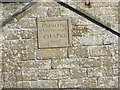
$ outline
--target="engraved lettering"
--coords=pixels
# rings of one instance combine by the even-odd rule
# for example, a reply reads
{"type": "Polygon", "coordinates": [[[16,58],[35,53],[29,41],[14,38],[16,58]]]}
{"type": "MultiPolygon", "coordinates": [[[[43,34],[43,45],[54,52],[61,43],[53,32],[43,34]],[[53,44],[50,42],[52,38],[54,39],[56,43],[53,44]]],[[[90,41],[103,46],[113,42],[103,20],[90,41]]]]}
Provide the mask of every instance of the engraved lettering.
{"type": "Polygon", "coordinates": [[[43,20],[45,19],[38,19],[38,39],[40,43],[38,44],[39,46],[39,48],[43,48],[54,47],[65,47],[70,45],[69,38],[71,35],[70,36],[70,31],[71,31],[69,27],[70,27],[69,24],[68,19],[58,19],[58,21],[56,17],[55,19],[51,19],[45,20],[47,19],[43,20]]]}

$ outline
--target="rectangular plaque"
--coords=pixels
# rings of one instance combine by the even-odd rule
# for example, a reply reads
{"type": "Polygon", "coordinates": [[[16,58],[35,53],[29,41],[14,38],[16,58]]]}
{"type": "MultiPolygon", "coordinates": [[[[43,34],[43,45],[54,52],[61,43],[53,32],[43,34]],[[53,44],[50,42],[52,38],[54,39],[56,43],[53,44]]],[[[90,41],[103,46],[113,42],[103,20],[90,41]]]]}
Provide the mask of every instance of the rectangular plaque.
{"type": "Polygon", "coordinates": [[[72,41],[71,37],[72,39],[71,28],[71,22],[69,18],[51,18],[43,19],[39,18],[37,19],[38,27],[38,48],[43,48],[58,47],[64,47],[71,46],[71,39],[72,41]]]}

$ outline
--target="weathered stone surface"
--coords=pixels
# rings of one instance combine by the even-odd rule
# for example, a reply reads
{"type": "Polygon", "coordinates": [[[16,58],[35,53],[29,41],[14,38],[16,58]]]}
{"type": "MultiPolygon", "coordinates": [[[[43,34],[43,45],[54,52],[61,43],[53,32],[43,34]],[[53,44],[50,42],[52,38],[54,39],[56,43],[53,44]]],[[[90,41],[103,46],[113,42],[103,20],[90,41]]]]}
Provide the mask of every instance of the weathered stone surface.
{"type": "Polygon", "coordinates": [[[79,68],[79,64],[77,60],[73,58],[71,59],[62,59],[52,60],[52,68],[79,68]]]}
{"type": "Polygon", "coordinates": [[[86,46],[78,46],[80,47],[75,47],[69,48],[69,56],[70,58],[74,57],[78,57],[87,58],[88,56],[88,50],[86,46]]]}
{"type": "Polygon", "coordinates": [[[73,36],[82,36],[86,34],[87,33],[89,33],[87,26],[73,26],[73,30],[72,33],[73,31],[73,36]]]}
{"type": "MultiPolygon", "coordinates": [[[[93,23],[89,24],[91,25],[88,25],[87,29],[88,27],[90,34],[92,34],[96,36],[101,35],[101,37],[105,37],[103,36],[109,31],[107,31],[103,28],[93,23]]],[[[99,38],[100,38],[100,37],[99,36],[99,38]]]]}
{"type": "Polygon", "coordinates": [[[118,84],[115,82],[118,82],[112,79],[114,78],[110,77],[102,77],[104,78],[99,78],[98,81],[98,86],[101,87],[105,88],[109,87],[110,88],[117,85],[114,84],[118,84]]]}
{"type": "Polygon", "coordinates": [[[31,87],[34,88],[58,88],[58,81],[56,80],[38,80],[40,81],[35,81],[31,82],[31,87]]]}
{"type": "Polygon", "coordinates": [[[23,28],[35,28],[36,26],[36,18],[22,18],[19,22],[18,20],[18,24],[17,22],[18,27],[23,28]]]}
{"type": "MultiPolygon", "coordinates": [[[[0,30],[0,50],[3,50],[2,54],[0,60],[0,77],[2,75],[4,79],[2,83],[0,78],[0,89],[2,85],[7,88],[46,88],[84,88],[82,87],[89,88],[111,88],[120,86],[118,82],[119,68],[119,61],[118,37],[111,33],[105,29],[97,25],[69,10],[62,7],[58,4],[53,2],[44,2],[39,4],[38,8],[36,10],[32,10],[36,12],[28,15],[29,12],[25,14],[25,18],[21,19],[18,18],[12,22],[8,24],[0,30]],[[70,17],[71,19],[73,36],[72,41],[73,39],[72,45],[68,51],[66,47],[64,48],[59,47],[59,48],[42,49],[38,49],[37,30],[36,22],[36,18],[45,18],[48,17],[53,17],[57,19],[57,17],[70,17]],[[45,59],[43,60],[37,60],[39,59],[45,59]],[[2,37],[4,34],[4,38],[2,37]],[[70,59],[64,59],[69,58],[70,59]]],[[[118,2],[105,2],[91,2],[91,8],[88,8],[88,6],[84,5],[85,3],[81,1],[78,5],[77,2],[68,2],[69,5],[76,7],[81,7],[85,9],[85,12],[88,11],[94,15],[97,15],[101,20],[110,22],[114,26],[117,31],[118,27],[118,2]]],[[[0,22],[6,19],[18,10],[29,3],[0,3],[0,22]]],[[[59,19],[58,23],[61,21],[59,19]]],[[[46,29],[49,30],[50,28],[46,29]]],[[[42,43],[44,42],[39,42],[42,43]]]]}
{"type": "Polygon", "coordinates": [[[0,89],[4,88],[3,87],[3,83],[1,81],[0,83],[0,89]]]}
{"type": "Polygon", "coordinates": [[[26,49],[24,42],[20,40],[15,40],[13,41],[9,41],[8,46],[8,48],[13,49],[20,49],[18,50],[22,49],[26,49]]]}
{"type": "Polygon", "coordinates": [[[2,45],[4,49],[6,49],[19,50],[29,49],[33,48],[31,49],[37,48],[37,40],[35,39],[29,39],[27,40],[16,40],[5,42],[3,42],[3,45],[2,45]]]}
{"type": "Polygon", "coordinates": [[[16,62],[3,62],[2,65],[2,72],[6,72],[17,71],[21,71],[21,66],[16,62]]]}
{"type": "Polygon", "coordinates": [[[22,88],[31,88],[31,82],[29,81],[23,81],[22,84],[23,85],[22,88]]]}
{"type": "Polygon", "coordinates": [[[50,49],[41,49],[36,51],[37,55],[37,59],[45,59],[58,58],[67,58],[67,48],[53,48],[55,49],[52,48],[50,49]]]}
{"type": "Polygon", "coordinates": [[[118,2],[96,2],[92,3],[92,5],[93,8],[104,7],[114,7],[118,6],[118,2]]]}
{"type": "Polygon", "coordinates": [[[31,17],[36,17],[34,18],[38,17],[43,18],[49,16],[47,15],[48,7],[44,6],[38,6],[36,10],[34,11],[37,13],[32,13],[28,16],[31,17]]]}
{"type": "Polygon", "coordinates": [[[106,67],[113,67],[114,63],[115,65],[115,60],[113,60],[110,58],[104,58],[103,61],[103,66],[106,67]]]}
{"type": "MultiPolygon", "coordinates": [[[[2,61],[0,61],[0,72],[2,72],[2,61]]],[[[1,79],[0,78],[0,80],[1,80],[1,79]]]]}
{"type": "Polygon", "coordinates": [[[61,11],[60,7],[53,7],[55,8],[51,7],[49,9],[48,7],[47,15],[50,17],[56,16],[60,16],[61,12],[61,11]]]}
{"type": "Polygon", "coordinates": [[[35,29],[31,30],[32,29],[28,30],[30,29],[26,30],[22,30],[21,33],[21,38],[24,39],[33,39],[37,38],[37,31],[35,29]]]}
{"type": "Polygon", "coordinates": [[[90,55],[91,57],[95,57],[104,56],[111,56],[111,54],[110,50],[109,50],[104,46],[91,46],[89,47],[90,55]]]}
{"type": "Polygon", "coordinates": [[[22,86],[21,85],[21,81],[23,81],[23,76],[22,72],[17,72],[15,73],[16,81],[18,81],[18,86],[19,84],[21,88],[22,86]]]}
{"type": "Polygon", "coordinates": [[[70,70],[71,74],[71,78],[85,78],[87,75],[86,69],[85,68],[75,69],[76,68],[70,70]]]}
{"type": "Polygon", "coordinates": [[[23,86],[23,85],[22,81],[18,81],[17,84],[17,88],[22,88],[23,86]]]}
{"type": "Polygon", "coordinates": [[[116,76],[120,75],[119,68],[113,68],[113,75],[116,76]]]}
{"type": "Polygon", "coordinates": [[[23,39],[22,44],[26,46],[24,47],[27,49],[36,49],[37,47],[37,40],[35,39],[27,39],[29,40],[24,40],[23,39]]]}
{"type": "Polygon", "coordinates": [[[38,61],[32,60],[30,61],[24,61],[20,62],[20,63],[23,69],[24,68],[29,68],[27,69],[31,68],[42,69],[50,69],[51,67],[51,60],[42,60],[38,61]]]}
{"type": "MultiPolygon", "coordinates": [[[[115,43],[113,44],[118,43],[118,39],[120,39],[118,37],[109,32],[107,32],[105,36],[104,34],[104,44],[107,45],[108,44],[109,45],[115,43]]],[[[118,29],[117,27],[116,29],[118,29]]]]}
{"type": "Polygon", "coordinates": [[[3,61],[7,61],[11,60],[12,61],[16,61],[20,60],[20,55],[21,57],[20,52],[19,50],[12,50],[6,49],[8,50],[3,50],[2,53],[2,59],[3,61]]]}
{"type": "Polygon", "coordinates": [[[20,31],[13,30],[7,31],[9,30],[5,31],[4,30],[3,35],[5,40],[13,40],[20,39],[20,31]]]}
{"type": "Polygon", "coordinates": [[[0,82],[3,82],[3,75],[1,71],[0,72],[0,82]]]}
{"type": "Polygon", "coordinates": [[[104,76],[103,75],[102,68],[89,68],[88,71],[88,77],[94,77],[95,78],[104,76]]]}
{"type": "Polygon", "coordinates": [[[24,69],[24,71],[22,73],[22,80],[27,81],[33,81],[38,80],[38,76],[37,75],[38,73],[35,69],[33,72],[33,69],[29,70],[30,69],[24,69]],[[27,71],[28,70],[30,71],[27,71]]]}
{"type": "Polygon", "coordinates": [[[7,81],[9,82],[4,82],[4,86],[2,87],[7,88],[17,88],[17,83],[15,82],[7,81]]]}
{"type": "Polygon", "coordinates": [[[29,49],[27,50],[4,50],[3,53],[2,59],[5,61],[9,61],[9,60],[13,61],[26,60],[30,60],[35,59],[35,50],[33,49],[29,49]]]}
{"type": "Polygon", "coordinates": [[[102,61],[97,59],[91,59],[87,58],[89,59],[82,59],[82,61],[80,61],[80,67],[88,68],[91,67],[101,67],[102,63],[102,61]]]}
{"type": "Polygon", "coordinates": [[[9,72],[4,72],[3,75],[3,77],[4,75],[3,80],[7,82],[7,81],[11,81],[12,82],[16,81],[15,73],[9,72]]]}
{"type": "Polygon", "coordinates": [[[97,85],[97,80],[93,78],[86,78],[88,79],[84,79],[84,83],[85,87],[90,88],[91,88],[95,87],[96,89],[97,85]]]}
{"type": "Polygon", "coordinates": [[[71,23],[69,18],[56,18],[58,19],[54,18],[42,19],[38,18],[37,20],[38,24],[38,46],[39,48],[43,48],[58,47],[66,47],[71,45],[71,35],[72,37],[71,32],[71,23]]]}
{"type": "Polygon", "coordinates": [[[82,87],[80,88],[84,87],[84,84],[82,79],[66,79],[62,80],[59,80],[59,87],[62,88],[75,88],[82,87]]]}
{"type": "Polygon", "coordinates": [[[103,45],[103,37],[101,36],[87,35],[86,36],[80,37],[73,37],[73,41],[74,45],[103,45]]]}
{"type": "Polygon", "coordinates": [[[52,69],[54,70],[50,69],[52,70],[39,70],[39,79],[65,79],[70,77],[70,74],[69,69],[52,69]]]}
{"type": "Polygon", "coordinates": [[[20,88],[24,89],[23,90],[27,88],[31,88],[31,82],[29,81],[18,81],[17,83],[17,87],[15,87],[19,89],[20,88]]]}
{"type": "Polygon", "coordinates": [[[60,7],[61,13],[60,11],[60,16],[66,17],[66,16],[70,17],[75,15],[75,13],[74,13],[70,10],[63,7],[60,7]]]}
{"type": "Polygon", "coordinates": [[[91,24],[91,22],[83,17],[80,16],[79,18],[76,14],[76,17],[72,17],[72,25],[87,25],[91,24]]]}
{"type": "Polygon", "coordinates": [[[112,76],[113,74],[113,69],[109,67],[107,68],[103,68],[103,76],[112,76]]]}
{"type": "Polygon", "coordinates": [[[30,49],[26,50],[22,50],[21,53],[21,60],[31,60],[35,59],[35,50],[33,49],[30,49]]]}

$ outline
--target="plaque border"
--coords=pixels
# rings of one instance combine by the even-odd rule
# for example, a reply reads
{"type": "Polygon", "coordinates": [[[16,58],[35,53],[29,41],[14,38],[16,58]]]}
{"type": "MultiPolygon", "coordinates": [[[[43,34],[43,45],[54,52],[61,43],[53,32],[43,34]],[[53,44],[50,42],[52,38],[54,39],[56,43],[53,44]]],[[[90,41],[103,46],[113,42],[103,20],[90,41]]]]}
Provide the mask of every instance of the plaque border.
{"type": "Polygon", "coordinates": [[[48,18],[37,18],[37,45],[38,49],[43,49],[56,48],[64,48],[72,46],[72,29],[71,18],[69,17],[60,17],[52,18],[54,17],[50,18],[46,17],[48,18]],[[51,47],[41,47],[39,41],[40,43],[39,36],[39,28],[38,24],[39,22],[50,21],[59,21],[60,20],[67,20],[67,23],[68,27],[67,25],[68,29],[68,44],[64,46],[60,46],[56,47],[58,46],[54,47],[53,45],[53,47],[49,46],[51,47]]]}

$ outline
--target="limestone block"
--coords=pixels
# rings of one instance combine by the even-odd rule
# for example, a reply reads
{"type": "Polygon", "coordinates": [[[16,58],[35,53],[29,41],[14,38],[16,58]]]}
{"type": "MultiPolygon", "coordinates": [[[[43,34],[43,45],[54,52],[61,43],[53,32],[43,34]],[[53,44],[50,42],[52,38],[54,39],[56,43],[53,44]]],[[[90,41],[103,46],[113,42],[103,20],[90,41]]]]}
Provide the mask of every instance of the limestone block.
{"type": "Polygon", "coordinates": [[[3,80],[6,82],[12,82],[16,81],[16,78],[15,73],[11,72],[4,72],[3,75],[3,80]]]}
{"type": "Polygon", "coordinates": [[[78,37],[73,37],[73,44],[76,45],[103,45],[103,36],[87,35],[89,34],[86,35],[81,37],[76,36],[78,37]]]}
{"type": "Polygon", "coordinates": [[[35,39],[27,39],[22,41],[23,45],[25,45],[25,48],[29,49],[33,49],[37,48],[37,40],[35,39]]]}
{"type": "Polygon", "coordinates": [[[18,26],[22,28],[35,28],[36,26],[36,18],[24,18],[20,19],[17,23],[18,26]]]}
{"type": "Polygon", "coordinates": [[[113,80],[113,78],[111,77],[101,77],[103,78],[99,78],[98,81],[98,86],[102,88],[102,87],[107,88],[109,87],[110,88],[114,86],[115,86],[115,85],[117,81],[113,80]]]}
{"type": "Polygon", "coordinates": [[[84,83],[85,87],[90,88],[92,88],[95,87],[93,88],[97,87],[97,80],[93,78],[86,78],[85,80],[84,78],[84,83]]]}
{"type": "Polygon", "coordinates": [[[70,70],[71,74],[71,78],[85,78],[87,75],[86,69],[84,68],[77,69],[75,68],[70,70]]]}
{"type": "Polygon", "coordinates": [[[73,58],[69,59],[62,59],[52,60],[52,68],[79,68],[79,64],[77,60],[73,58]]]}
{"type": "Polygon", "coordinates": [[[104,44],[108,44],[109,46],[109,44],[118,43],[119,38],[115,35],[111,34],[113,33],[107,32],[105,36],[104,37],[104,44]]]}
{"type": "Polygon", "coordinates": [[[70,77],[70,74],[69,69],[52,69],[54,70],[50,69],[52,70],[40,70],[39,73],[39,79],[65,79],[70,77]]]}
{"type": "Polygon", "coordinates": [[[94,77],[95,78],[104,76],[103,75],[103,73],[102,68],[88,68],[88,77],[94,77]]]}
{"type": "Polygon", "coordinates": [[[26,49],[26,47],[24,43],[24,41],[20,40],[12,40],[14,41],[9,41],[8,46],[10,49],[18,49],[16,50],[26,49]]]}
{"type": "Polygon", "coordinates": [[[89,59],[82,59],[82,61],[80,63],[80,67],[88,68],[89,67],[101,67],[102,63],[102,61],[100,60],[95,59],[91,59],[87,58],[89,59]]]}
{"type": "Polygon", "coordinates": [[[59,87],[62,88],[76,88],[80,87],[80,88],[84,87],[84,83],[82,79],[66,79],[62,80],[59,80],[59,87]]]}
{"type": "MultiPolygon", "coordinates": [[[[81,26],[79,25],[84,26],[85,25],[86,26],[91,24],[91,22],[83,17],[82,16],[76,17],[78,16],[72,18],[72,25],[76,25],[74,26],[78,25],[81,26]]],[[[85,29],[87,29],[86,27],[85,29]]]]}
{"type": "Polygon", "coordinates": [[[41,80],[37,81],[32,81],[31,83],[31,87],[34,88],[58,88],[57,83],[58,85],[58,81],[56,80],[41,80]]]}
{"type": "Polygon", "coordinates": [[[104,58],[103,61],[103,66],[106,67],[113,67],[116,61],[111,59],[112,58],[104,58]]]}
{"type": "Polygon", "coordinates": [[[23,86],[22,81],[17,81],[17,88],[22,88],[23,86]]]}
{"type": "Polygon", "coordinates": [[[20,63],[23,69],[24,68],[29,68],[27,69],[32,68],[36,69],[34,68],[39,69],[50,69],[51,67],[51,60],[41,60],[39,61],[32,60],[28,61],[24,61],[20,62],[20,63]]]}
{"type": "Polygon", "coordinates": [[[10,30],[9,32],[8,30],[3,32],[3,36],[5,40],[13,40],[20,39],[20,31],[10,30]]]}
{"type": "Polygon", "coordinates": [[[37,59],[47,59],[54,58],[52,59],[57,58],[67,58],[67,48],[53,48],[55,49],[52,48],[50,49],[40,49],[36,51],[37,55],[37,59]]]}
{"type": "Polygon", "coordinates": [[[105,68],[103,68],[103,76],[112,76],[113,74],[113,69],[109,67],[105,68]]]}
{"type": "Polygon", "coordinates": [[[9,61],[9,60],[13,61],[26,60],[34,60],[35,58],[35,50],[33,49],[29,49],[25,50],[5,50],[1,53],[3,53],[2,59],[5,61],[9,61]]]}
{"type": "Polygon", "coordinates": [[[29,69],[24,69],[22,73],[22,80],[25,81],[33,81],[38,80],[38,75],[37,77],[38,72],[34,71],[36,70],[32,71],[28,70],[30,71],[25,71],[29,69]]]}
{"type": "Polygon", "coordinates": [[[118,6],[118,2],[93,2],[92,5],[93,8],[104,7],[114,7],[118,6]]]}
{"type": "Polygon", "coordinates": [[[2,72],[9,72],[14,71],[12,72],[16,71],[14,72],[18,71],[21,71],[21,64],[20,66],[17,62],[13,61],[15,62],[10,61],[12,62],[7,61],[9,62],[3,62],[2,65],[2,72]]]}
{"type": "Polygon", "coordinates": [[[113,68],[113,75],[116,76],[120,75],[119,68],[113,68]]]}
{"type": "Polygon", "coordinates": [[[88,28],[87,26],[73,26],[73,30],[72,33],[73,31],[73,36],[82,36],[87,33],[89,33],[88,28]]]}
{"type": "MultiPolygon", "coordinates": [[[[0,72],[2,72],[2,61],[0,61],[0,72]]],[[[1,77],[1,73],[0,75],[1,77]]],[[[0,80],[1,80],[1,79],[0,78],[0,80]]]]}
{"type": "Polygon", "coordinates": [[[24,39],[33,39],[37,38],[37,31],[35,29],[29,30],[30,29],[26,30],[22,30],[21,33],[21,38],[24,39]]]}
{"type": "Polygon", "coordinates": [[[23,86],[21,84],[20,81],[23,81],[23,76],[22,72],[16,72],[15,75],[17,83],[18,81],[18,86],[19,88],[23,86]]]}
{"type": "Polygon", "coordinates": [[[17,83],[15,82],[8,81],[10,82],[4,82],[4,86],[2,87],[7,88],[17,88],[17,83]]]}
{"type": "Polygon", "coordinates": [[[27,16],[32,17],[36,17],[34,18],[38,17],[43,18],[49,16],[47,15],[48,7],[44,6],[38,6],[36,10],[35,9],[35,13],[31,13],[31,14],[27,16]]]}
{"type": "Polygon", "coordinates": [[[75,13],[74,13],[70,10],[63,7],[60,7],[61,11],[60,15],[63,16],[70,16],[70,17],[75,15],[75,13]]]}
{"type": "Polygon", "coordinates": [[[52,7],[48,8],[48,9],[47,13],[49,17],[58,16],[60,16],[61,12],[60,7],[53,7],[55,8],[52,7]]]}
{"type": "Polygon", "coordinates": [[[29,81],[23,81],[22,84],[23,84],[22,88],[31,88],[31,82],[29,81]]]}
{"type": "Polygon", "coordinates": [[[105,47],[106,46],[91,46],[89,47],[90,55],[91,57],[95,57],[104,56],[111,56],[111,54],[110,50],[105,47]]]}
{"type": "Polygon", "coordinates": [[[10,61],[8,60],[12,61],[16,61],[20,60],[21,55],[20,54],[20,50],[12,50],[6,49],[8,50],[3,50],[2,55],[2,60],[5,61],[10,61]]]}
{"type": "Polygon", "coordinates": [[[0,89],[4,88],[3,87],[3,83],[1,81],[0,83],[0,89]]]}
{"type": "Polygon", "coordinates": [[[29,49],[25,50],[22,50],[21,53],[21,60],[34,60],[35,58],[35,50],[33,49],[29,49]]]}
{"type": "Polygon", "coordinates": [[[79,46],[77,47],[70,47],[69,50],[69,56],[70,58],[74,57],[78,57],[87,58],[88,56],[88,51],[87,46],[79,46]]]}

